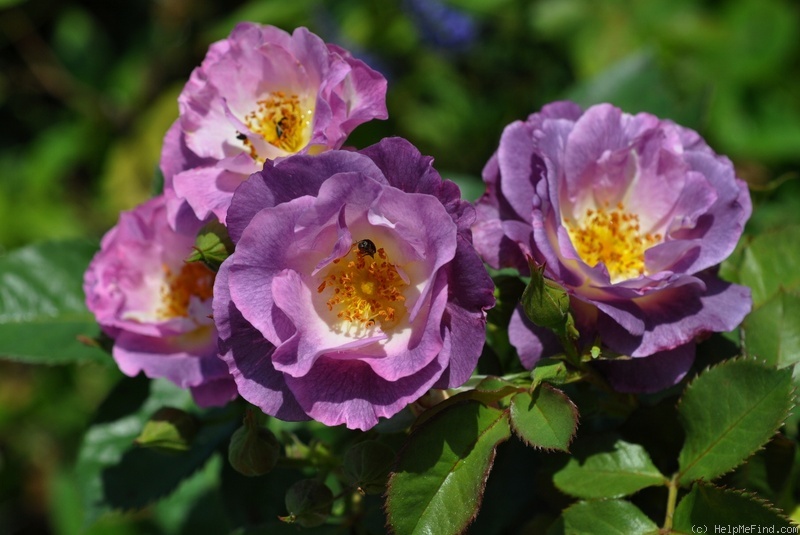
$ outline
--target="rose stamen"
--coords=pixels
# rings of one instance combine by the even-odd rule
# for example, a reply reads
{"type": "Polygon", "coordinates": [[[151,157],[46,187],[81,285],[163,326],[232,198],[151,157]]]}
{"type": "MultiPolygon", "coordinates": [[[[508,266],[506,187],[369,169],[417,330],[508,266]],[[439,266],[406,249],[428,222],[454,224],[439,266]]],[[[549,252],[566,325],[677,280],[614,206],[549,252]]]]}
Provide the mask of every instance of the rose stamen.
{"type": "Polygon", "coordinates": [[[381,247],[377,252],[378,260],[374,260],[368,256],[360,254],[352,247],[344,258],[345,262],[331,264],[331,270],[323,276],[317,290],[319,294],[329,290],[331,295],[326,302],[327,309],[334,314],[338,321],[336,329],[356,335],[360,335],[378,323],[383,331],[393,328],[402,316],[403,308],[398,308],[405,300],[402,290],[407,284],[403,281],[394,265],[388,261],[385,251],[381,247]]]}
{"type": "Polygon", "coordinates": [[[160,306],[156,313],[159,319],[163,320],[181,317],[189,317],[189,304],[192,296],[198,297],[201,301],[206,301],[212,297],[215,274],[200,262],[185,263],[179,272],[175,273],[167,266],[163,265],[164,279],[160,291],[160,306]]]}
{"type": "MultiPolygon", "coordinates": [[[[296,153],[308,144],[310,136],[310,128],[313,116],[313,107],[304,106],[297,94],[288,95],[282,91],[273,91],[257,102],[257,108],[244,118],[244,122],[251,131],[262,136],[268,143],[289,153],[296,153]]],[[[262,161],[264,157],[259,157],[256,149],[246,137],[243,141],[253,159],[262,161]]]]}
{"type": "Polygon", "coordinates": [[[581,258],[587,265],[593,267],[602,262],[608,270],[612,284],[643,275],[646,271],[644,254],[647,249],[663,240],[660,234],[641,234],[638,214],[626,212],[624,205],[620,201],[613,211],[604,206],[594,210],[587,209],[585,215],[579,222],[572,219],[565,219],[564,222],[573,245],[581,258]]]}

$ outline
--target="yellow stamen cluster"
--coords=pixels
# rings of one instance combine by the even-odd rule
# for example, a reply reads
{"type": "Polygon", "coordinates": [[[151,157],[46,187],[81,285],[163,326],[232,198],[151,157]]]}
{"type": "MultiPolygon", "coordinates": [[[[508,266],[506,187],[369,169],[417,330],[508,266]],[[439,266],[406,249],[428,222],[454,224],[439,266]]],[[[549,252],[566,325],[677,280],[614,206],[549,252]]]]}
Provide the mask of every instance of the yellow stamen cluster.
{"type": "MultiPolygon", "coordinates": [[[[310,126],[313,114],[313,110],[302,107],[299,97],[293,94],[288,95],[282,91],[275,91],[257,102],[257,109],[249,113],[243,120],[251,131],[260,135],[269,143],[290,153],[294,153],[302,149],[308,142],[310,126]]],[[[249,148],[251,156],[258,161],[259,157],[255,148],[248,139],[243,139],[244,144],[249,148]]]]}
{"type": "Polygon", "coordinates": [[[622,203],[618,203],[615,209],[609,210],[608,206],[595,210],[587,209],[585,215],[580,221],[566,220],[564,222],[573,245],[581,258],[586,264],[593,267],[602,262],[607,267],[612,283],[637,277],[645,273],[645,250],[663,240],[660,234],[641,233],[638,214],[626,212],[622,203]]]}
{"type": "Polygon", "coordinates": [[[329,290],[330,296],[326,303],[328,310],[336,314],[339,328],[348,332],[354,330],[357,335],[379,322],[384,331],[394,326],[403,317],[405,309],[403,305],[405,297],[401,291],[406,284],[399,275],[394,265],[388,261],[384,248],[377,249],[376,259],[359,252],[353,246],[347,255],[334,261],[324,275],[317,289],[319,294],[329,290]]]}
{"type": "Polygon", "coordinates": [[[179,273],[174,273],[168,266],[164,265],[164,280],[160,292],[160,301],[161,305],[157,311],[159,319],[169,319],[179,317],[188,317],[188,311],[191,297],[195,296],[202,300],[206,300],[212,297],[215,274],[200,262],[185,263],[179,273]]]}

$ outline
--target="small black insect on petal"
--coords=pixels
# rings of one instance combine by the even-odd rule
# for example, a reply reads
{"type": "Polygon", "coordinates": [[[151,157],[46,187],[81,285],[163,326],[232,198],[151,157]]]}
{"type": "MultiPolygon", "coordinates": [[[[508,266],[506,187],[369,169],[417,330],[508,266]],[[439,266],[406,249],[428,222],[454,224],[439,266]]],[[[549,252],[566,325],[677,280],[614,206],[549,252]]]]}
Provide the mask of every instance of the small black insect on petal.
{"type": "Polygon", "coordinates": [[[364,239],[357,242],[356,244],[360,254],[363,256],[369,256],[373,258],[377,251],[375,244],[369,239],[364,239]]]}

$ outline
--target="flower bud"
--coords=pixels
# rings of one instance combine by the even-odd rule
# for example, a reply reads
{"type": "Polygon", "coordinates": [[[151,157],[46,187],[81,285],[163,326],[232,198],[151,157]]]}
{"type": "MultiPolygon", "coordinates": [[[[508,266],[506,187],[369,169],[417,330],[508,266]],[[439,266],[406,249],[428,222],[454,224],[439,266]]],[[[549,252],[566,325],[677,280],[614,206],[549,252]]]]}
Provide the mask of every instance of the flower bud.
{"type": "Polygon", "coordinates": [[[303,527],[315,527],[324,523],[330,514],[333,500],[333,493],[326,485],[314,479],[305,479],[297,482],[289,488],[285,498],[285,502],[289,515],[280,519],[289,523],[296,523],[303,527]]]}
{"type": "Polygon", "coordinates": [[[139,436],[135,439],[135,443],[140,446],[154,448],[169,451],[184,451],[188,450],[197,431],[197,421],[192,415],[180,409],[169,407],[163,407],[151,416],[144,426],[139,436]]]}
{"type": "Polygon", "coordinates": [[[358,443],[351,447],[345,454],[343,461],[343,470],[345,478],[362,492],[368,494],[381,494],[385,489],[390,469],[395,457],[394,451],[388,446],[380,442],[372,440],[367,440],[358,443]]]}
{"type": "Polygon", "coordinates": [[[565,289],[553,281],[544,277],[544,265],[538,265],[529,257],[528,261],[531,273],[531,281],[525,289],[522,296],[522,304],[526,315],[535,325],[550,329],[560,336],[576,338],[577,334],[574,327],[574,322],[570,313],[570,298],[565,289]]]}
{"type": "Polygon", "coordinates": [[[252,411],[248,410],[245,415],[243,425],[235,431],[231,438],[228,457],[231,465],[235,470],[244,475],[250,477],[263,475],[271,471],[275,466],[280,455],[280,443],[271,431],[258,425],[256,418],[252,411]]]}

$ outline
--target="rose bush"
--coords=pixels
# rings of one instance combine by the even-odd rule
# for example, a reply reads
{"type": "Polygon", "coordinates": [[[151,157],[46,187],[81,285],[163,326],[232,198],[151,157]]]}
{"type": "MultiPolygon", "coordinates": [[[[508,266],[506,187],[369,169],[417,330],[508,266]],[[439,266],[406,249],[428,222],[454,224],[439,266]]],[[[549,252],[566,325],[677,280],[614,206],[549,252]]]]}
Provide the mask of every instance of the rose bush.
{"type": "MultiPolygon", "coordinates": [[[[746,183],[736,178],[731,161],[715,154],[696,132],[645,113],[629,115],[606,103],[584,110],[571,102],[552,103],[523,121],[514,122],[505,128],[497,151],[482,172],[488,189],[477,204],[478,220],[473,229],[476,249],[490,265],[515,267],[525,274],[528,270],[527,255],[546,267],[545,274],[568,290],[580,330],[587,340],[599,335],[607,348],[634,360],[598,362],[616,388],[631,391],[652,391],[674,383],[686,373],[694,358],[694,339],[706,333],[733,330],[752,307],[749,289],[719,280],[712,269],[733,251],[752,208],[746,183]]],[[[510,336],[527,368],[553,347],[553,337],[529,322],[518,309],[509,326],[510,336]]]]}
{"type": "Polygon", "coordinates": [[[268,414],[289,420],[314,419],[329,425],[345,424],[350,428],[368,429],[422,396],[430,388],[458,387],[470,377],[485,340],[485,310],[494,305],[493,284],[472,246],[469,228],[474,220],[474,207],[461,199],[458,187],[440,177],[427,158],[406,141],[395,137],[357,152],[332,151],[316,156],[299,155],[267,165],[236,190],[228,215],[229,233],[237,249],[221,266],[215,284],[214,317],[220,334],[220,348],[242,396],[268,414]]]}
{"type": "Polygon", "coordinates": [[[372,119],[387,117],[385,102],[386,80],[378,73],[340,47],[326,43],[303,27],[290,34],[277,28],[250,23],[239,23],[228,37],[211,45],[201,65],[195,69],[179,97],[180,115],[166,135],[161,155],[170,220],[173,226],[179,226],[183,216],[190,212],[202,221],[214,214],[224,224],[228,205],[235,188],[252,173],[260,170],[265,162],[297,153],[316,152],[341,147],[347,137],[356,126],[372,119]]]}
{"type": "MultiPolygon", "coordinates": [[[[166,378],[184,388],[190,388],[197,403],[202,406],[223,405],[236,396],[236,390],[225,365],[217,356],[217,332],[210,316],[214,273],[200,263],[184,263],[194,244],[194,234],[179,234],[168,226],[164,196],[160,196],[146,202],[129,212],[122,212],[118,224],[103,237],[100,250],[94,257],[84,275],[84,288],[87,304],[105,333],[114,339],[113,356],[123,373],[133,377],[142,371],[150,378],[166,378]]],[[[195,232],[201,224],[195,221],[195,232]]]]}

